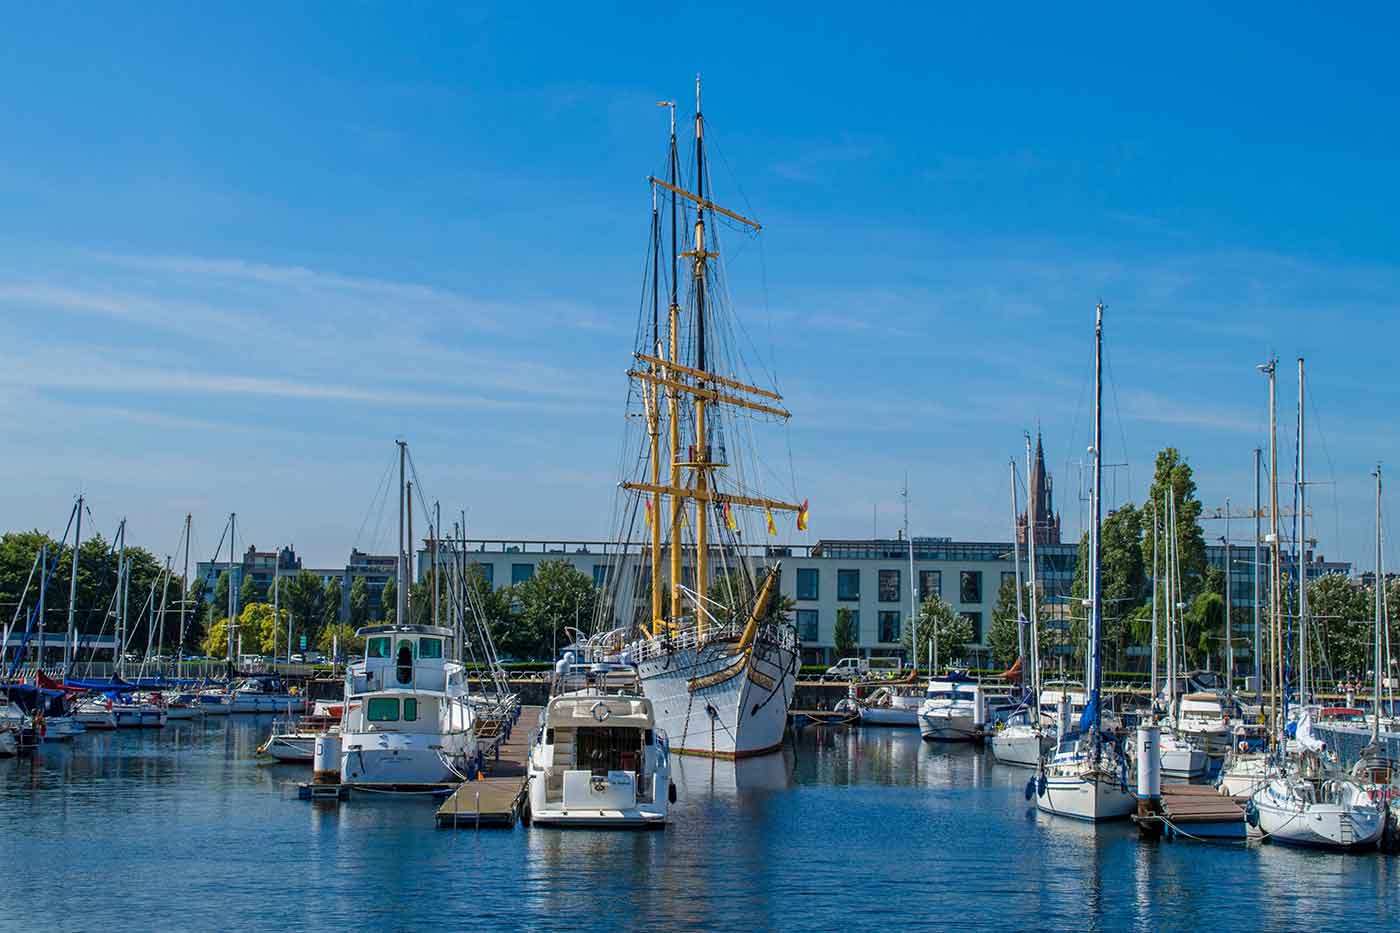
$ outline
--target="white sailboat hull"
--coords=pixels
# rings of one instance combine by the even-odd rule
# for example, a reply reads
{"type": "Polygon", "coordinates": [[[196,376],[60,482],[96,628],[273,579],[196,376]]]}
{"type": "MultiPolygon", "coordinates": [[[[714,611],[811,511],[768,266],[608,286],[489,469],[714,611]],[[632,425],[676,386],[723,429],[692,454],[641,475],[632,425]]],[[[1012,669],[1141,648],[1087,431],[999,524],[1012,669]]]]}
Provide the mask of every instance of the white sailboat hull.
{"type": "Polygon", "coordinates": [[[1372,847],[1379,841],[1384,828],[1384,813],[1380,808],[1369,803],[1306,803],[1290,792],[1286,784],[1277,780],[1272,780],[1256,792],[1252,799],[1258,818],[1258,830],[1269,838],[1285,844],[1336,849],[1355,849],[1372,847]]]}
{"type": "Polygon", "coordinates": [[[656,726],[668,735],[673,753],[725,758],[742,758],[774,752],[781,746],[796,680],[796,655],[792,649],[760,636],[750,654],[738,650],[734,642],[720,641],[649,657],[637,665],[642,692],[654,705],[656,726]]]}
{"type": "Polygon", "coordinates": [[[1043,791],[1037,786],[1037,808],[1043,812],[1094,822],[1126,818],[1136,810],[1137,800],[1132,791],[1125,791],[1117,777],[1101,773],[1090,775],[1068,776],[1047,776],[1043,791]]]}
{"type": "Polygon", "coordinates": [[[284,762],[312,762],[314,758],[314,748],[317,735],[311,733],[293,734],[273,734],[259,750],[263,754],[284,762]]]}
{"type": "Polygon", "coordinates": [[[1019,725],[1007,727],[995,733],[990,740],[992,752],[997,761],[1006,764],[1025,767],[1035,767],[1039,764],[1042,754],[1051,750],[1054,746],[1054,738],[1028,726],[1019,725]]]}
{"type": "Polygon", "coordinates": [[[1269,780],[1267,753],[1259,752],[1242,755],[1237,754],[1227,759],[1218,779],[1217,788],[1224,795],[1234,797],[1251,797],[1269,780]]]}

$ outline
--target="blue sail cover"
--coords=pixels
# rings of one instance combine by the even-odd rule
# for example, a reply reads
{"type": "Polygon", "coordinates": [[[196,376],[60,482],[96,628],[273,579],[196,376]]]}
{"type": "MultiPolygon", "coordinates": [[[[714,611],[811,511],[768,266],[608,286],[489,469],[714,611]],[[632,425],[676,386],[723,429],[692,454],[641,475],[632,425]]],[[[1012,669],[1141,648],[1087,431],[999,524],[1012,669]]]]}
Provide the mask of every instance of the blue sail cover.
{"type": "Polygon", "coordinates": [[[1080,718],[1079,731],[1085,733],[1097,730],[1099,722],[1099,709],[1100,699],[1098,691],[1094,690],[1089,697],[1080,718]]]}

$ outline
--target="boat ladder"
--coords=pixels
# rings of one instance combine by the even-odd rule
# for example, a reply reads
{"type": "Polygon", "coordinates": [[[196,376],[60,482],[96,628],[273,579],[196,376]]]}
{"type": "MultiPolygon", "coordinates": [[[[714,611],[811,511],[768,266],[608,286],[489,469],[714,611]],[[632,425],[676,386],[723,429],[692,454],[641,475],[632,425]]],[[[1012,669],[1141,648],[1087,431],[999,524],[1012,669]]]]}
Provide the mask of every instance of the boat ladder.
{"type": "Polygon", "coordinates": [[[1344,811],[1339,814],[1339,841],[1341,845],[1349,847],[1355,842],[1355,829],[1352,817],[1350,813],[1344,811]]]}

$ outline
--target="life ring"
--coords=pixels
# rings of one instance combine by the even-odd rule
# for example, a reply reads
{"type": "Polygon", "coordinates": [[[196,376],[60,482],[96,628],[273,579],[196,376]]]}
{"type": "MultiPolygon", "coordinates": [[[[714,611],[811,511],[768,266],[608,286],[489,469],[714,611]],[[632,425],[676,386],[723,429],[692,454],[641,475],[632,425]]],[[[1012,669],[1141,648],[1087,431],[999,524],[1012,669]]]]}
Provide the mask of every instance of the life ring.
{"type": "Polygon", "coordinates": [[[590,711],[593,717],[597,722],[601,723],[607,720],[611,716],[611,711],[605,702],[600,700],[596,702],[590,707],[590,711]]]}

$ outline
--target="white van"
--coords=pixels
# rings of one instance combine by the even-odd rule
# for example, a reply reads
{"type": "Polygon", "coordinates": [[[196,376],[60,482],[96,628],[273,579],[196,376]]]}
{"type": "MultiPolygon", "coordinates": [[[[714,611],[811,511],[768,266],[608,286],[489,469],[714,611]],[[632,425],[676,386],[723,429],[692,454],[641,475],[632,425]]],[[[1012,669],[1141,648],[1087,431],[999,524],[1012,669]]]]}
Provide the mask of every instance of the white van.
{"type": "Polygon", "coordinates": [[[848,657],[840,660],[826,670],[825,677],[849,680],[892,678],[900,675],[904,668],[902,659],[898,657],[874,657],[870,658],[848,657]]]}

